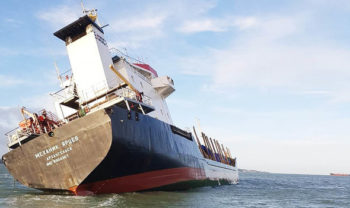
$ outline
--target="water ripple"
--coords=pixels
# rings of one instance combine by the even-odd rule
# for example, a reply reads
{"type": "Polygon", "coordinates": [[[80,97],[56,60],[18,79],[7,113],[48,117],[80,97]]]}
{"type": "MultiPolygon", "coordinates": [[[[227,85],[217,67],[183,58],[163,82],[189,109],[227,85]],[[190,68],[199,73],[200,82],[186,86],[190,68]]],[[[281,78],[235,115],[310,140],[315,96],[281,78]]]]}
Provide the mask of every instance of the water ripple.
{"type": "Polygon", "coordinates": [[[216,187],[208,187],[193,189],[187,191],[177,192],[149,192],[118,194],[111,194],[95,196],[88,196],[84,197],[51,193],[44,193],[37,190],[27,188],[17,183],[14,183],[13,179],[7,172],[3,165],[0,165],[0,207],[19,207],[23,208],[38,207],[72,207],[76,208],[85,207],[92,207],[96,208],[103,207],[191,207],[205,207],[216,208],[220,207],[267,208],[293,207],[304,208],[331,208],[335,207],[346,208],[350,207],[350,177],[317,176],[305,175],[272,174],[260,173],[242,173],[240,176],[240,183],[236,185],[231,185],[216,187]]]}

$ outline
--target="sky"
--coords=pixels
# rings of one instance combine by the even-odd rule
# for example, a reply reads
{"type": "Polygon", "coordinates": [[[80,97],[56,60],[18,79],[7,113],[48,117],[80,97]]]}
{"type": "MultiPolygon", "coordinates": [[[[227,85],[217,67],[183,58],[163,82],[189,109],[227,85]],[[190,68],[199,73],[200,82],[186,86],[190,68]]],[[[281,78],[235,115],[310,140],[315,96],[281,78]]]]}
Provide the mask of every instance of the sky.
{"type": "MultiPolygon", "coordinates": [[[[160,1],[114,0],[84,0],[85,8],[98,8],[99,20],[102,25],[109,24],[104,30],[106,39],[110,48],[116,48],[151,65],[161,75],[168,75],[174,79],[176,90],[167,100],[174,123],[181,128],[191,128],[199,118],[201,129],[210,137],[215,138],[228,147],[237,159],[239,168],[281,173],[315,174],[350,173],[350,127],[350,27],[350,1],[346,0],[167,0],[160,1]]],[[[19,108],[24,105],[30,109],[53,109],[50,93],[60,90],[55,72],[54,63],[63,71],[70,68],[64,43],[52,34],[82,15],[79,0],[46,1],[31,1],[13,0],[0,2],[1,17],[0,22],[0,135],[16,127],[20,117],[19,108]]],[[[0,156],[7,151],[6,136],[0,136],[0,156]]]]}

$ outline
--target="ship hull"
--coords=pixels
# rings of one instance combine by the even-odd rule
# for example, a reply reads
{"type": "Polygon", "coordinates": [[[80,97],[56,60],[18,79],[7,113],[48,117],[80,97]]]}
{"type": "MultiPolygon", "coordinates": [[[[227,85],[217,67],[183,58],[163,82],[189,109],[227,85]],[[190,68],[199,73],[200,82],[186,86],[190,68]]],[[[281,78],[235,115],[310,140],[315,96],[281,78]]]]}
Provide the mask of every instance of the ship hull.
{"type": "MultiPolygon", "coordinates": [[[[32,162],[47,164],[51,156],[61,149],[55,150],[44,156],[33,160],[33,156],[43,149],[51,147],[56,144],[51,144],[46,147],[42,146],[38,149],[28,150],[27,146],[33,148],[38,140],[53,139],[39,137],[11,151],[3,157],[4,161],[10,172],[16,179],[27,186],[44,190],[68,190],[77,195],[84,195],[129,192],[151,190],[175,190],[208,185],[229,184],[238,183],[238,173],[237,168],[221,163],[203,158],[194,140],[173,131],[170,125],[152,117],[127,110],[117,106],[110,109],[95,112],[99,120],[89,118],[90,115],[76,120],[95,122],[98,121],[98,131],[93,128],[82,129],[84,125],[78,125],[80,129],[79,140],[69,145],[72,150],[68,153],[68,158],[49,166],[40,165],[41,170],[27,174],[28,167],[21,162],[20,168],[16,161],[23,151],[27,151],[29,158],[25,161],[32,166],[39,165],[32,162]],[[64,172],[61,179],[54,181],[45,179],[56,177],[54,172],[64,172]],[[82,169],[74,167],[80,163],[93,163],[89,166],[82,169]],[[92,140],[89,144],[84,136],[88,136],[92,140]],[[76,172],[84,172],[77,177],[76,172]],[[40,172],[41,177],[34,178],[40,172]],[[79,154],[84,149],[85,153],[79,154]]],[[[61,144],[68,138],[77,136],[75,132],[67,135],[62,128],[56,129],[55,135],[60,135],[62,139],[57,138],[57,144],[61,144]]]]}

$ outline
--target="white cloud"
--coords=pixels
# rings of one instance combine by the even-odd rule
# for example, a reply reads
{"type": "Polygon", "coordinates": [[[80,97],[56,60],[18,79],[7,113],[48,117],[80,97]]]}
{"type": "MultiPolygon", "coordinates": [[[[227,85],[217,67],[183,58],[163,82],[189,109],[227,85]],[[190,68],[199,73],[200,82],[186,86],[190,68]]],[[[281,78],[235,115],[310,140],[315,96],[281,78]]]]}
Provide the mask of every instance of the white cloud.
{"type": "Polygon", "coordinates": [[[256,24],[257,26],[257,19],[254,17],[236,17],[234,21],[234,25],[238,27],[239,29],[243,30],[248,29],[255,26],[256,24]]]}
{"type": "Polygon", "coordinates": [[[249,30],[245,30],[238,34],[231,43],[225,49],[210,49],[205,51],[205,54],[196,54],[195,56],[187,57],[180,62],[188,64],[183,73],[195,75],[207,75],[212,77],[213,81],[210,85],[206,85],[205,89],[225,89],[231,92],[233,88],[245,87],[263,89],[287,88],[292,91],[306,92],[304,91],[327,91],[337,97],[347,91],[350,90],[350,83],[346,80],[350,75],[350,63],[349,59],[350,55],[350,50],[337,46],[333,46],[324,42],[318,43],[306,42],[299,38],[307,26],[304,20],[305,17],[296,15],[295,17],[273,16],[274,17],[257,18],[256,16],[249,30]],[[200,63],[200,67],[192,63],[200,63]],[[211,58],[203,58],[203,56],[211,58]]]}
{"type": "MultiPolygon", "coordinates": [[[[332,172],[348,173],[348,168],[343,164],[348,164],[350,161],[347,148],[349,145],[349,141],[337,142],[325,142],[302,140],[272,140],[268,138],[264,138],[259,140],[252,140],[247,137],[247,135],[240,135],[240,137],[245,139],[233,139],[229,142],[225,142],[233,154],[238,157],[238,163],[240,168],[251,169],[280,173],[311,174],[322,174],[327,175],[332,172]]],[[[332,141],[330,137],[328,141],[332,141]]]]}
{"type": "Polygon", "coordinates": [[[7,48],[1,47],[0,50],[0,56],[12,56],[20,54],[21,52],[22,51],[11,48],[7,48]]]}
{"type": "Polygon", "coordinates": [[[35,57],[50,56],[61,56],[66,55],[66,51],[62,49],[54,48],[42,48],[44,47],[30,48],[23,49],[19,48],[2,48],[4,47],[0,48],[0,56],[31,56],[35,57]]]}
{"type": "Polygon", "coordinates": [[[210,54],[209,56],[215,51],[213,50],[207,49],[205,54],[199,54],[193,55],[189,57],[180,57],[178,62],[180,66],[179,67],[181,73],[188,75],[207,76],[213,75],[212,74],[210,67],[214,63],[210,63],[211,59],[208,61],[204,61],[208,59],[208,54],[210,54]]]}
{"type": "Polygon", "coordinates": [[[150,15],[141,16],[129,18],[118,20],[113,23],[112,24],[115,32],[120,32],[137,31],[145,29],[156,29],[162,26],[163,23],[165,19],[165,15],[155,15],[150,14],[150,15]]]}
{"type": "Polygon", "coordinates": [[[350,87],[348,86],[344,86],[343,88],[337,89],[329,93],[328,97],[330,97],[330,103],[334,104],[341,103],[350,103],[350,93],[349,95],[350,87]]]}
{"type": "MultiPolygon", "coordinates": [[[[276,172],[320,174],[328,174],[332,172],[345,172],[349,170],[343,164],[349,163],[349,153],[345,147],[349,145],[348,137],[349,133],[347,113],[337,109],[340,102],[350,102],[350,84],[348,80],[350,76],[350,50],[346,47],[323,40],[317,34],[309,33],[308,27],[312,27],[316,20],[309,16],[295,14],[295,16],[274,15],[256,16],[251,23],[231,25],[227,24],[222,29],[235,26],[239,29],[225,48],[207,49],[180,61],[186,65],[183,73],[210,77],[213,82],[204,84],[202,88],[205,93],[214,93],[218,98],[227,100],[227,106],[210,107],[211,113],[221,120],[217,125],[215,121],[202,127],[226,144],[238,158],[238,163],[240,168],[255,169],[276,172]],[[241,89],[249,89],[248,95],[233,99],[239,103],[231,102],[236,91],[242,93],[241,89]],[[273,101],[288,99],[293,100],[289,105],[286,100],[280,103],[268,101],[269,96],[282,95],[281,97],[274,97],[273,101]],[[265,96],[260,94],[261,90],[269,92],[276,92],[265,96]],[[220,96],[224,91],[227,98],[220,96]],[[230,124],[228,128],[223,123],[230,124]],[[256,99],[253,95],[260,95],[256,99]],[[222,120],[229,117],[226,122],[222,120]]],[[[206,121],[211,122],[211,118],[206,121]]]]}
{"type": "Polygon", "coordinates": [[[8,87],[15,86],[21,84],[25,83],[24,82],[24,81],[18,78],[15,78],[11,76],[5,75],[0,74],[0,87],[8,87]]]}
{"type": "Polygon", "coordinates": [[[220,24],[221,22],[211,19],[204,19],[202,20],[194,20],[185,22],[179,29],[180,32],[187,33],[203,32],[207,31],[216,32],[221,32],[226,30],[226,25],[220,24]]]}
{"type": "MultiPolygon", "coordinates": [[[[18,127],[18,122],[22,120],[22,117],[20,111],[20,107],[4,107],[0,106],[0,156],[6,152],[7,150],[7,139],[5,135],[4,137],[4,134],[13,129],[17,127],[18,127]]],[[[40,96],[35,96],[30,98],[24,99],[22,99],[21,103],[26,106],[29,111],[36,112],[42,109],[45,109],[50,111],[56,114],[52,100],[50,96],[48,95],[44,95],[40,96]]]]}
{"type": "Polygon", "coordinates": [[[227,16],[229,17],[221,18],[206,18],[190,20],[184,22],[178,29],[179,32],[186,33],[193,33],[210,31],[211,32],[223,32],[228,30],[231,28],[236,27],[240,30],[245,30],[255,26],[257,22],[256,18],[252,17],[235,17],[227,16]]]}
{"type": "Polygon", "coordinates": [[[344,10],[346,11],[350,10],[350,2],[347,0],[337,0],[333,1],[327,0],[308,0],[303,2],[305,6],[306,5],[312,7],[313,9],[317,9],[334,10],[344,10]]]}
{"type": "Polygon", "coordinates": [[[44,11],[37,13],[38,18],[47,22],[54,28],[58,28],[67,25],[71,23],[77,19],[82,15],[81,9],[77,4],[73,4],[69,6],[68,5],[64,5],[58,6],[54,8],[48,9],[44,11]]]}
{"type": "Polygon", "coordinates": [[[170,105],[177,106],[179,108],[188,109],[186,110],[193,108],[195,108],[197,105],[198,104],[193,101],[186,99],[182,99],[170,97],[168,101],[169,106],[170,105]]]}
{"type": "Polygon", "coordinates": [[[152,41],[160,38],[164,35],[163,31],[159,29],[150,31],[147,29],[142,29],[144,30],[135,31],[131,34],[129,32],[123,33],[118,33],[110,34],[114,37],[117,37],[118,41],[112,41],[108,44],[111,48],[115,48],[115,47],[120,49],[122,48],[131,49],[135,49],[139,48],[143,46],[144,47],[149,45],[151,45],[146,43],[152,43],[152,41]]]}
{"type": "Polygon", "coordinates": [[[141,13],[137,15],[125,16],[114,18],[118,20],[111,23],[111,33],[108,35],[113,37],[117,41],[112,41],[109,45],[113,47],[123,48],[121,47],[129,48],[137,48],[150,41],[161,38],[165,34],[164,29],[164,23],[169,15],[165,12],[161,12],[155,13],[153,10],[147,9],[141,13]]]}
{"type": "Polygon", "coordinates": [[[18,21],[12,18],[5,18],[4,21],[8,23],[17,23],[18,21]]]}
{"type": "Polygon", "coordinates": [[[7,153],[7,139],[5,135],[4,134],[18,126],[18,123],[21,119],[19,108],[13,107],[2,107],[0,106],[0,152],[0,156],[2,156],[6,151],[7,153]]]}
{"type": "Polygon", "coordinates": [[[347,127],[350,119],[345,117],[341,118],[336,116],[337,112],[329,112],[329,110],[324,109],[290,110],[274,110],[270,111],[264,110],[259,111],[255,110],[249,110],[241,108],[219,106],[206,113],[217,115],[216,119],[203,120],[201,123],[202,128],[208,136],[212,136],[218,139],[222,143],[230,148],[232,153],[238,158],[240,168],[261,170],[265,171],[290,173],[327,174],[334,171],[339,172],[347,172],[347,167],[343,165],[349,162],[349,153],[346,148],[350,143],[348,136],[350,131],[347,127]],[[229,127],[225,127],[223,123],[229,123],[229,127]],[[219,123],[217,118],[221,118],[219,123]]]}
{"type": "Polygon", "coordinates": [[[216,69],[213,75],[215,84],[220,85],[255,87],[287,87],[303,89],[310,89],[317,90],[336,86],[341,83],[334,83],[337,81],[345,81],[342,77],[350,75],[347,70],[350,66],[348,59],[350,56],[350,51],[335,49],[328,47],[293,46],[285,45],[277,45],[273,43],[256,43],[253,45],[236,46],[225,51],[216,51],[213,55],[216,69]]]}
{"type": "MultiPolygon", "coordinates": [[[[205,15],[205,13],[216,6],[216,0],[211,0],[207,1],[201,0],[180,0],[178,1],[150,1],[146,4],[140,7],[131,7],[127,5],[125,8],[118,8],[113,11],[112,15],[107,13],[99,14],[105,20],[109,20],[109,31],[108,35],[114,39],[109,45],[112,47],[119,47],[138,48],[142,46],[148,47],[147,43],[167,36],[168,33],[173,32],[170,28],[181,23],[185,20],[205,15]]],[[[62,5],[37,13],[38,18],[45,21],[55,28],[59,28],[68,24],[75,20],[81,15],[82,17],[80,5],[71,3],[68,5],[62,5]]],[[[100,5],[99,11],[105,10],[109,10],[112,8],[102,8],[106,5],[112,6],[116,2],[112,2],[100,5]]]]}
{"type": "Polygon", "coordinates": [[[177,26],[188,19],[203,16],[209,10],[216,6],[216,1],[188,0],[181,0],[177,1],[148,2],[145,6],[138,9],[133,8],[133,12],[120,12],[114,17],[110,17],[110,19],[117,19],[110,24],[112,29],[112,34],[110,34],[116,41],[110,43],[110,46],[119,48],[124,47],[130,48],[149,47],[153,41],[155,41],[166,38],[169,34],[174,32],[172,28],[177,26]]]}
{"type": "Polygon", "coordinates": [[[47,94],[40,95],[29,97],[31,98],[23,98],[21,101],[21,103],[25,104],[25,107],[27,107],[36,111],[40,110],[45,109],[52,112],[56,114],[53,98],[47,93],[47,94]]]}
{"type": "Polygon", "coordinates": [[[10,27],[18,28],[19,27],[23,25],[23,21],[18,20],[14,18],[5,18],[3,21],[10,27]]]}
{"type": "Polygon", "coordinates": [[[20,119],[20,112],[19,108],[15,107],[0,107],[0,115],[1,113],[0,122],[0,128],[5,129],[12,129],[16,127],[18,122],[20,119]]]}
{"type": "Polygon", "coordinates": [[[171,0],[167,0],[163,1],[155,1],[152,3],[147,3],[146,8],[142,8],[142,10],[148,10],[146,9],[152,10],[155,14],[160,13],[164,13],[164,12],[168,14],[173,18],[175,18],[175,21],[180,19],[185,20],[189,18],[191,18],[205,15],[206,13],[217,6],[217,0],[179,0],[175,1],[171,0]]]}

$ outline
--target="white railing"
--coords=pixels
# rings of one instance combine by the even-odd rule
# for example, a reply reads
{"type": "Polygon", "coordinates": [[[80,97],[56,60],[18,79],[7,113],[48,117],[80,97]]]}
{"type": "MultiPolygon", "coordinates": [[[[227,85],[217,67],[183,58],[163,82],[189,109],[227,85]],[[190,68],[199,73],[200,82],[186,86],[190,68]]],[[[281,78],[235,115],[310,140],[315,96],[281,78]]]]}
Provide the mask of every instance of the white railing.
{"type": "Polygon", "coordinates": [[[62,102],[72,97],[77,96],[77,94],[74,89],[74,86],[72,85],[70,86],[69,86],[54,93],[50,94],[52,96],[59,102],[62,102]]]}
{"type": "MultiPolygon", "coordinates": [[[[111,87],[104,81],[97,83],[90,87],[90,88],[79,91],[79,96],[80,94],[82,103],[88,101],[95,100],[93,99],[99,100],[100,95],[105,95],[105,98],[106,97],[109,90],[122,84],[123,82],[117,77],[113,78],[115,79],[110,80],[110,85],[114,87],[111,87]]],[[[136,94],[134,91],[128,88],[121,88],[110,94],[114,94],[120,97],[125,97],[134,100],[138,101],[136,94]]],[[[143,95],[142,96],[142,102],[148,105],[152,105],[152,101],[150,97],[143,95]]]]}
{"type": "Polygon", "coordinates": [[[137,59],[130,56],[116,48],[110,48],[109,50],[111,54],[112,58],[113,57],[116,55],[122,58],[123,57],[126,61],[131,62],[146,64],[142,61],[137,59]]]}
{"type": "MultiPolygon", "coordinates": [[[[126,88],[122,88],[122,89],[117,90],[114,94],[120,97],[125,97],[130,99],[138,101],[137,100],[136,93],[130,89],[126,88]]],[[[150,97],[143,95],[142,96],[142,103],[152,106],[152,99],[150,97]]]]}
{"type": "MultiPolygon", "coordinates": [[[[108,80],[109,84],[105,81],[102,81],[94,84],[89,88],[81,90],[80,90],[78,94],[80,95],[81,99],[81,101],[85,102],[91,100],[100,96],[104,94],[107,96],[108,91],[115,87],[119,86],[123,83],[125,83],[117,76],[112,79],[108,80]]],[[[121,88],[114,92],[117,96],[122,97],[126,97],[135,100],[137,100],[135,92],[128,88],[121,88]]],[[[142,101],[146,104],[150,105],[152,104],[151,99],[150,97],[143,95],[142,96],[142,101]]]]}
{"type": "MultiPolygon", "coordinates": [[[[106,83],[105,87],[101,88],[95,88],[95,85],[92,89],[88,90],[83,90],[82,89],[81,94],[86,96],[89,92],[91,96],[92,94],[93,96],[89,99],[92,100],[95,98],[98,100],[97,98],[102,95],[105,94],[107,97],[107,93],[110,88],[109,89],[106,83]]],[[[114,94],[118,96],[119,97],[125,97],[134,100],[138,101],[136,94],[134,91],[128,88],[121,88],[110,94],[114,94]]],[[[143,95],[142,96],[142,102],[148,105],[152,105],[152,101],[150,97],[143,95]]],[[[84,101],[87,101],[86,97],[85,99],[84,97],[84,101]]]]}
{"type": "Polygon", "coordinates": [[[112,57],[116,55],[118,56],[128,64],[136,75],[142,79],[146,82],[151,85],[151,81],[137,70],[136,70],[134,65],[131,63],[138,63],[145,64],[145,63],[137,59],[131,57],[126,54],[115,48],[111,48],[109,49],[112,56],[112,57]]]}
{"type": "Polygon", "coordinates": [[[8,145],[9,147],[16,143],[22,144],[21,143],[21,141],[33,134],[31,130],[29,128],[25,130],[24,130],[19,127],[16,128],[10,131],[5,134],[7,136],[8,140],[8,145]]]}
{"type": "MultiPolygon", "coordinates": [[[[8,145],[9,147],[17,143],[21,145],[21,142],[30,136],[35,135],[39,135],[43,133],[49,133],[54,128],[49,126],[44,126],[37,123],[31,122],[30,126],[28,126],[29,119],[27,119],[20,122],[24,122],[23,127],[17,127],[14,129],[4,134],[7,136],[8,140],[8,145]]],[[[56,115],[50,112],[51,111],[42,110],[35,114],[39,115],[43,115],[43,112],[45,112],[45,119],[51,121],[55,122],[56,126],[60,126],[64,123],[60,121],[59,121],[56,115]]]]}
{"type": "Polygon", "coordinates": [[[78,95],[77,94],[75,90],[74,82],[73,78],[73,74],[71,69],[68,69],[68,70],[60,74],[59,77],[61,84],[62,89],[54,93],[51,93],[50,95],[55,98],[56,101],[61,102],[78,95]]]}
{"type": "Polygon", "coordinates": [[[108,91],[113,88],[118,86],[122,83],[124,83],[117,77],[114,78],[110,80],[109,79],[109,84],[105,81],[101,81],[93,84],[91,87],[80,90],[78,94],[79,94],[80,97],[82,102],[81,103],[85,102],[98,97],[104,94],[107,95],[108,91]]]}

